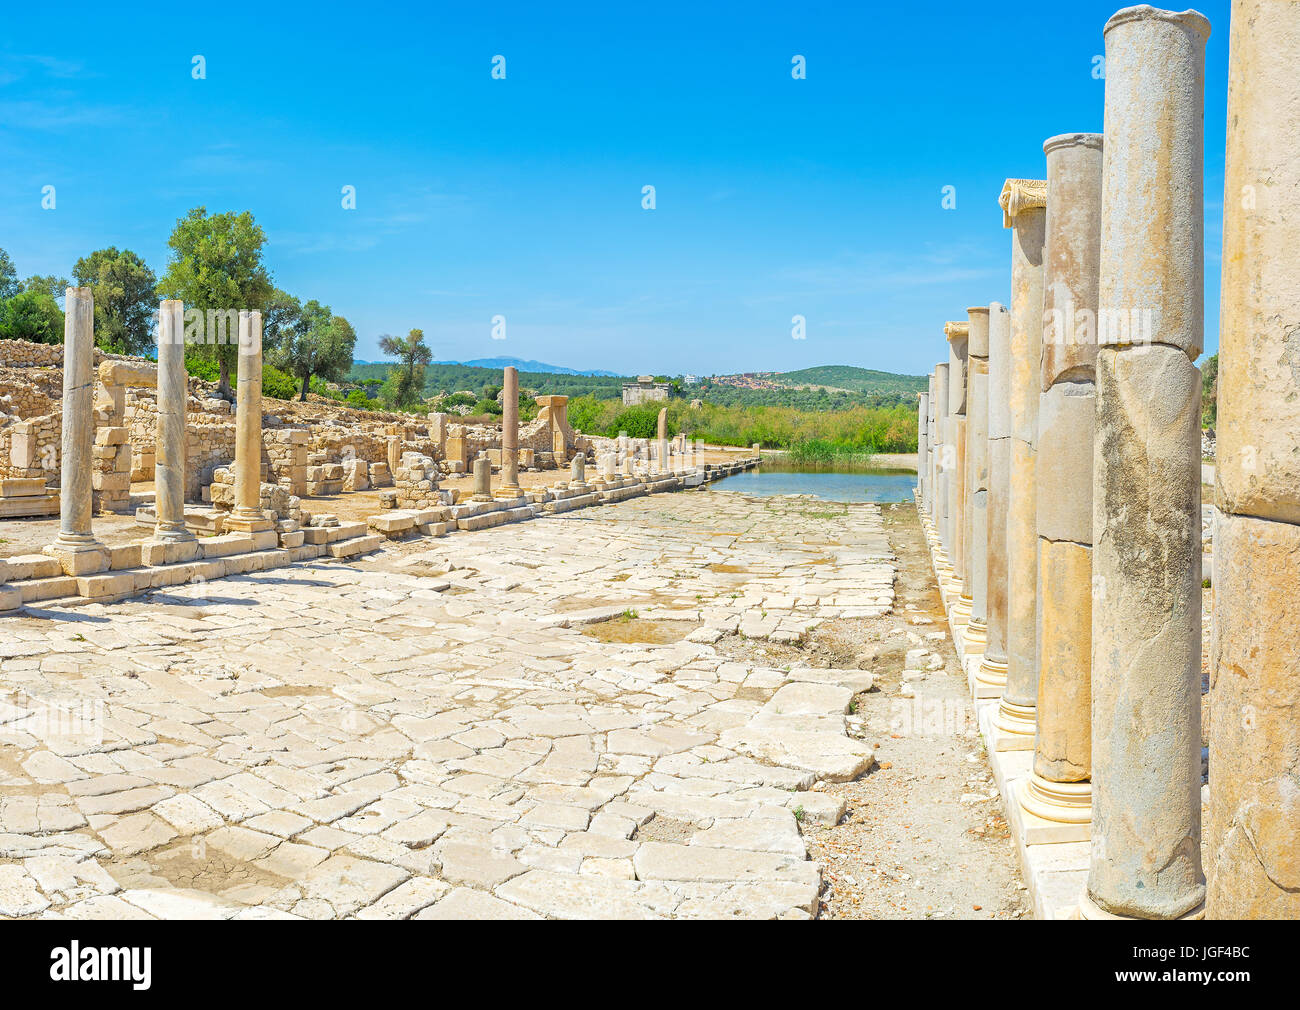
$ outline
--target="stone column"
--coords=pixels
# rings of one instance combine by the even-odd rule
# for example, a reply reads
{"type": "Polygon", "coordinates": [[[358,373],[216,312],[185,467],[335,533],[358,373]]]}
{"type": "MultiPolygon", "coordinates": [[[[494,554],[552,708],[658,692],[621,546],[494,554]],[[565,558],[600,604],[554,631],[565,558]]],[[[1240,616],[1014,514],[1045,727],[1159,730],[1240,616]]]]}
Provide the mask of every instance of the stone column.
{"type": "Polygon", "coordinates": [[[499,497],[517,498],[522,491],[518,482],[518,432],[519,428],[518,415],[518,372],[515,366],[505,366],[503,377],[503,398],[501,464],[501,485],[497,493],[499,497]]]}
{"type": "Polygon", "coordinates": [[[571,466],[570,485],[585,485],[585,460],[584,453],[577,453],[571,462],[571,466]]]}
{"type": "Polygon", "coordinates": [[[937,429],[936,424],[936,375],[933,371],[929,375],[928,413],[927,426],[927,475],[926,504],[928,528],[927,536],[932,546],[936,539],[935,516],[936,458],[937,429]]]}
{"type": "Polygon", "coordinates": [[[1011,343],[1010,314],[1005,306],[995,302],[989,306],[988,450],[989,486],[986,514],[987,602],[987,644],[982,661],[974,679],[975,698],[1000,698],[1005,690],[1007,676],[1008,564],[1007,540],[1011,442],[1012,436],[1010,401],[1011,343]]]}
{"type": "Polygon", "coordinates": [[[657,440],[658,444],[659,472],[664,473],[668,472],[668,447],[666,431],[666,408],[661,408],[658,414],[657,423],[657,440]]]}
{"type": "Polygon", "coordinates": [[[485,452],[481,452],[473,461],[472,467],[473,473],[473,486],[472,501],[487,502],[493,500],[491,489],[491,463],[485,452]]]}
{"type": "Polygon", "coordinates": [[[55,543],[45,549],[46,553],[56,558],[67,575],[85,575],[108,570],[109,556],[104,545],[95,539],[92,528],[92,450],[95,434],[93,403],[93,296],[89,287],[70,287],[66,289],[62,427],[61,433],[60,528],[55,543]]]}
{"type": "Polygon", "coordinates": [[[1037,477],[1039,680],[1037,698],[1038,725],[1032,776],[1022,780],[1020,799],[1025,810],[1046,821],[1043,837],[1058,841],[1087,841],[1091,816],[1091,665],[1092,513],[1096,343],[1101,217],[1102,135],[1069,133],[1046,141],[1049,202],[1047,207],[1037,477]]]}
{"type": "Polygon", "coordinates": [[[944,332],[949,344],[948,409],[949,444],[951,448],[951,468],[948,491],[949,507],[949,560],[952,567],[952,576],[949,586],[949,618],[960,636],[970,616],[960,598],[967,568],[965,552],[965,522],[966,379],[969,327],[967,321],[946,323],[944,332]]]}
{"type": "Polygon", "coordinates": [[[401,464],[401,441],[398,435],[388,435],[386,438],[386,456],[390,470],[394,476],[401,464]]]}
{"type": "Polygon", "coordinates": [[[927,492],[926,467],[926,461],[928,454],[928,404],[929,394],[923,391],[918,398],[918,433],[917,456],[917,476],[916,497],[921,510],[925,510],[924,499],[927,492]]]}
{"type": "Polygon", "coordinates": [[[1193,363],[1201,351],[1203,331],[1203,70],[1209,22],[1197,12],[1171,13],[1144,6],[1121,10],[1106,25],[1105,141],[1099,301],[1100,311],[1093,511],[1093,853],[1081,915],[1170,919],[1196,912],[1205,896],[1200,847],[1201,632],[1200,373],[1193,363]]]}
{"type": "Polygon", "coordinates": [[[235,470],[235,508],[225,523],[226,529],[244,533],[253,533],[272,530],[275,523],[261,510],[262,426],[262,318],[259,310],[241,310],[239,320],[235,470]]]}
{"type": "Polygon", "coordinates": [[[1214,545],[1214,614],[1210,658],[1210,804],[1207,915],[1212,918],[1300,919],[1300,609],[1300,400],[1297,396],[1300,322],[1300,211],[1294,199],[1299,191],[1300,81],[1294,71],[1294,55],[1300,51],[1300,5],[1269,0],[1235,0],[1231,21],[1218,414],[1218,515],[1214,545]]]}
{"type": "Polygon", "coordinates": [[[949,442],[948,407],[948,393],[949,363],[941,362],[936,365],[936,426],[937,430],[935,502],[935,523],[938,540],[935,550],[936,572],[941,593],[945,597],[952,570],[949,558],[950,539],[948,522],[949,514],[949,500],[948,489],[952,463],[950,459],[952,452],[949,442]]]}
{"type": "Polygon", "coordinates": [[[1004,227],[1012,229],[1011,336],[1009,393],[1011,425],[1007,544],[1008,568],[1007,681],[994,723],[998,732],[994,743],[997,750],[1028,750],[1033,748],[1038,675],[1036,644],[1037,614],[1037,488],[1035,473],[1043,297],[1043,259],[1047,190],[1046,180],[1007,179],[999,201],[1004,211],[1004,227]]]}
{"type": "Polygon", "coordinates": [[[188,394],[188,378],[185,367],[183,301],[165,300],[160,303],[157,345],[157,418],[155,460],[155,506],[156,522],[154,539],[165,544],[193,543],[197,538],[187,529],[184,511],[185,488],[186,422],[188,394]]]}
{"type": "Polygon", "coordinates": [[[990,311],[986,305],[968,308],[966,446],[964,539],[967,559],[961,606],[968,607],[969,618],[963,641],[964,658],[982,655],[987,645],[987,537],[988,451],[988,368],[990,311]]]}

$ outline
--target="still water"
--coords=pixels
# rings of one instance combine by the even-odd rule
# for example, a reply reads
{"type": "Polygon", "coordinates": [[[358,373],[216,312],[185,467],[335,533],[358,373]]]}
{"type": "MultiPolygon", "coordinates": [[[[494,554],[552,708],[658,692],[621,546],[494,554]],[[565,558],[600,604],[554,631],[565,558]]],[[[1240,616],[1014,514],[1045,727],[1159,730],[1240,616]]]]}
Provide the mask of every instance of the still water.
{"type": "Polygon", "coordinates": [[[747,471],[722,479],[711,486],[756,496],[805,494],[832,501],[892,503],[911,501],[917,473],[903,470],[861,470],[854,472],[840,472],[822,469],[793,470],[787,467],[776,469],[765,467],[756,470],[747,471]]]}

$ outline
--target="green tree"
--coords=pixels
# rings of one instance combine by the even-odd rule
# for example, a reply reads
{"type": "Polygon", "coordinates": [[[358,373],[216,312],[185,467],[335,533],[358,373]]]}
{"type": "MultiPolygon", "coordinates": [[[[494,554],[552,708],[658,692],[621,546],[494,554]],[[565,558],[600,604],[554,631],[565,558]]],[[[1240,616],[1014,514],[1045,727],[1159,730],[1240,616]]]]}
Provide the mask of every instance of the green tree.
{"type": "Polygon", "coordinates": [[[0,301],[7,300],[17,294],[21,289],[18,281],[16,269],[8,253],[0,248],[0,301]]]}
{"type": "Polygon", "coordinates": [[[78,285],[91,288],[94,304],[94,327],[96,343],[107,351],[143,356],[153,344],[153,317],[156,310],[156,278],[154,273],[136,253],[111,246],[95,251],[76,262],[72,272],[78,285]]]}
{"type": "Polygon", "coordinates": [[[67,287],[70,286],[67,279],[53,275],[35,275],[26,279],[22,285],[22,290],[43,292],[48,294],[56,301],[65,297],[67,287]]]}
{"type": "Polygon", "coordinates": [[[0,339],[17,339],[49,344],[57,344],[63,342],[64,324],[64,314],[55,301],[47,292],[39,290],[23,290],[0,303],[0,339]]]}
{"type": "Polygon", "coordinates": [[[329,307],[311,299],[300,307],[292,323],[277,322],[276,345],[271,353],[273,364],[298,379],[301,384],[300,400],[306,401],[313,377],[326,381],[336,381],[345,376],[351,365],[356,339],[355,330],[345,318],[333,314],[329,307]]]}
{"type": "Polygon", "coordinates": [[[406,339],[383,334],[380,339],[380,348],[383,353],[397,358],[399,365],[393,377],[392,387],[388,394],[396,407],[407,407],[420,400],[424,384],[424,369],[432,360],[431,350],[424,342],[424,335],[421,329],[413,328],[406,339]]]}
{"type": "MultiPolygon", "coordinates": [[[[177,222],[168,241],[172,253],[167,270],[157,285],[160,296],[183,300],[187,310],[216,311],[262,310],[274,291],[271,278],[262,261],[262,251],[266,241],[265,233],[256,223],[251,212],[208,214],[205,207],[197,207],[177,222]]],[[[229,337],[222,343],[210,331],[205,342],[191,345],[190,354],[201,359],[215,360],[219,367],[219,391],[230,398],[230,376],[238,354],[237,337],[229,337]]]]}
{"type": "Polygon", "coordinates": [[[1208,358],[1202,367],[1202,427],[1213,428],[1217,425],[1218,362],[1218,353],[1208,358]]]}

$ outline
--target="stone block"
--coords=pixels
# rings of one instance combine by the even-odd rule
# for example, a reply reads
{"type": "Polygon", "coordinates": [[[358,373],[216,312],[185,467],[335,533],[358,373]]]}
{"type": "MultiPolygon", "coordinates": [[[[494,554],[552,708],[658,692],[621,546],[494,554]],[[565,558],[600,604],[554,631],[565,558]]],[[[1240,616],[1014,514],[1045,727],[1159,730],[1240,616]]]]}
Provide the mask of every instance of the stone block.
{"type": "Polygon", "coordinates": [[[328,553],[332,558],[347,558],[374,551],[383,545],[385,538],[377,534],[357,537],[329,544],[328,553]]]}
{"type": "Polygon", "coordinates": [[[80,577],[76,578],[77,594],[87,598],[96,598],[130,593],[135,590],[135,581],[134,574],[130,572],[114,573],[80,577]]]}
{"type": "Polygon", "coordinates": [[[237,533],[231,533],[204,539],[199,541],[204,559],[222,558],[234,554],[246,553],[254,549],[254,543],[252,535],[237,533]]]}
{"type": "Polygon", "coordinates": [[[5,498],[38,496],[46,494],[46,487],[44,478],[6,478],[0,480],[0,496],[5,498]]]}

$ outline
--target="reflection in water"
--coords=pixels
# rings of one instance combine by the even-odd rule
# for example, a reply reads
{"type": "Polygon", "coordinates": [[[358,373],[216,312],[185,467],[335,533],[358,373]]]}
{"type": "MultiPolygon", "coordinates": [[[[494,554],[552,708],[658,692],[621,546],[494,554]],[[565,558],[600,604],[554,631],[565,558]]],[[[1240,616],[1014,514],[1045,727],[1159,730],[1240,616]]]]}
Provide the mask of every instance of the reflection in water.
{"type": "Polygon", "coordinates": [[[762,469],[746,471],[723,479],[712,485],[717,488],[757,496],[805,494],[832,501],[893,503],[911,501],[917,477],[915,471],[878,469],[853,472],[840,472],[811,468],[798,470],[784,467],[776,471],[766,466],[762,469]]]}

